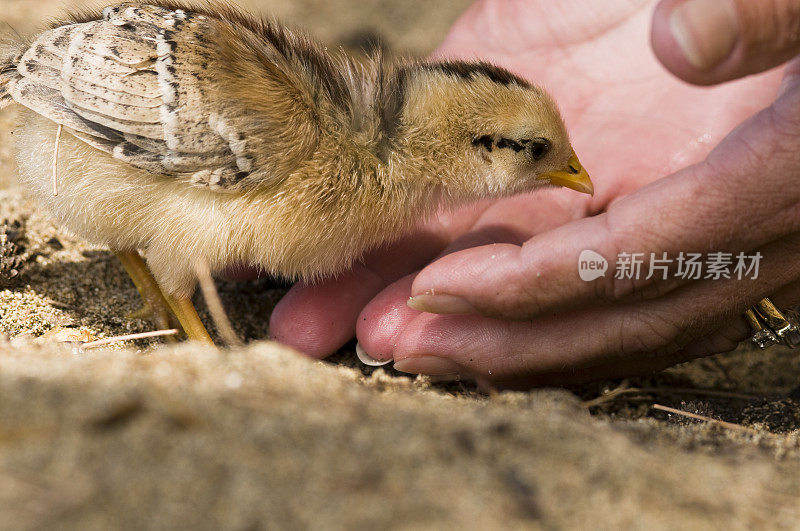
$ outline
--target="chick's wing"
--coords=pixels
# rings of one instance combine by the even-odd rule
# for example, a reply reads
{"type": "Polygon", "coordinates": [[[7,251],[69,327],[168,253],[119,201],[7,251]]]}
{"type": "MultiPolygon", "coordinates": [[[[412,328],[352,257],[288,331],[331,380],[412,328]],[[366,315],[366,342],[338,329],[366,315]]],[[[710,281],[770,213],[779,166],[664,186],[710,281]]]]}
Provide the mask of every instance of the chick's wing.
{"type": "Polygon", "coordinates": [[[194,184],[225,192],[280,178],[291,171],[291,165],[312,153],[318,137],[314,89],[303,76],[293,76],[291,60],[266,38],[216,15],[140,4],[123,4],[105,9],[100,20],[67,24],[42,33],[16,65],[19,76],[12,88],[12,96],[18,102],[64,126],[83,141],[134,166],[160,174],[172,175],[194,184]]]}

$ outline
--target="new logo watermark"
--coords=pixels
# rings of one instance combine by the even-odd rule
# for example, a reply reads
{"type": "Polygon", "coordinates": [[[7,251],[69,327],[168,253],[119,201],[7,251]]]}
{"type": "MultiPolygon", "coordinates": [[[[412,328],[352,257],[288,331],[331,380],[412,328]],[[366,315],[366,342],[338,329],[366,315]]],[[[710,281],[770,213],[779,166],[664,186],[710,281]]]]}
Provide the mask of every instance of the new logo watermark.
{"type": "MultiPolygon", "coordinates": [[[[713,280],[728,279],[757,279],[762,255],[757,252],[751,256],[741,252],[737,254],[725,252],[693,253],[680,253],[675,257],[671,257],[665,252],[659,256],[655,253],[649,253],[649,260],[645,260],[645,253],[634,253],[622,252],[617,255],[614,271],[614,279],[648,280],[655,277],[665,280],[669,277],[692,280],[707,279],[713,280]]],[[[588,282],[604,277],[610,263],[600,254],[591,250],[583,250],[579,256],[578,271],[581,279],[588,282]]]]}
{"type": "Polygon", "coordinates": [[[604,276],[609,266],[608,262],[603,256],[596,252],[591,250],[583,250],[579,257],[579,276],[584,281],[589,282],[604,276]]]}

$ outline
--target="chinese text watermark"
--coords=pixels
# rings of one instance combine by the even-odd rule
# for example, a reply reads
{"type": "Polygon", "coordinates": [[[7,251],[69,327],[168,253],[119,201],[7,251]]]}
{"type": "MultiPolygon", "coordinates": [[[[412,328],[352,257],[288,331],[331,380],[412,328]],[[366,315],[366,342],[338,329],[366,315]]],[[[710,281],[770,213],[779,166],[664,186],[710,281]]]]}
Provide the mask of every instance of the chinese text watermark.
{"type": "MultiPolygon", "coordinates": [[[[617,257],[613,271],[615,279],[642,280],[676,278],[690,280],[750,279],[757,280],[762,256],[759,252],[753,254],[724,252],[692,253],[681,252],[676,256],[669,257],[667,253],[636,253],[620,252],[617,257]]],[[[588,282],[604,276],[609,269],[609,262],[600,254],[591,250],[583,250],[579,257],[579,275],[581,279],[588,282]]]]}

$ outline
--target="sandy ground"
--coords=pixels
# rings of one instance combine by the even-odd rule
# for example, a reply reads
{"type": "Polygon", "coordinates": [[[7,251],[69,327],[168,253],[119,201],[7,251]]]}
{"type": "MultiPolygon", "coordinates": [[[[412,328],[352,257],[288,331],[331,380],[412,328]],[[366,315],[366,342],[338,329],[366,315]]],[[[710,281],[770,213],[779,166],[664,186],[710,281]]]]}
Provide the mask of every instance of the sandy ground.
{"type": "MultiPolygon", "coordinates": [[[[220,281],[221,294],[239,334],[252,342],[245,349],[229,351],[143,342],[106,350],[81,351],[65,340],[90,339],[149,329],[149,323],[125,317],[139,306],[136,292],[112,254],[60,231],[16,185],[12,158],[13,111],[0,111],[0,221],[6,220],[8,237],[17,247],[20,274],[0,286],[0,529],[71,528],[91,529],[136,528],[260,529],[265,528],[586,528],[800,528],[800,358],[789,350],[741,351],[683,365],[651,378],[598,384],[572,390],[479,395],[466,383],[437,384],[384,370],[359,367],[349,346],[328,362],[312,362],[265,340],[269,313],[282,292],[265,281],[235,284],[220,281]],[[745,428],[724,428],[654,411],[656,403],[735,423],[745,428]],[[585,403],[623,384],[633,389],[591,408],[585,403]]],[[[303,25],[327,41],[357,43],[378,36],[390,46],[423,54],[432,49],[467,2],[272,0],[247,4],[303,25]]],[[[0,0],[0,15],[21,32],[32,30],[45,16],[57,14],[60,3],[51,1],[0,0]]]]}

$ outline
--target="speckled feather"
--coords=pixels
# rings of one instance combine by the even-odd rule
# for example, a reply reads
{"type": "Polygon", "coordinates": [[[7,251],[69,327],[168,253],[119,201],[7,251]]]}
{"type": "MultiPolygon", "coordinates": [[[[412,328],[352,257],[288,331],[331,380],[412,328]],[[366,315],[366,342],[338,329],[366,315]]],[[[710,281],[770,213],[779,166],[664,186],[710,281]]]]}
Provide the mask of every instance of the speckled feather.
{"type": "Polygon", "coordinates": [[[121,160],[150,171],[176,175],[195,183],[221,190],[234,187],[246,180],[252,165],[244,148],[235,144],[240,133],[213,125],[226,123],[220,108],[211,108],[213,83],[207,67],[215,48],[197,44],[207,40],[213,23],[205,16],[148,5],[122,4],[104,9],[101,20],[59,26],[40,35],[22,57],[17,68],[20,78],[10,92],[14,99],[56,122],[82,133],[80,138],[121,160]]]}

